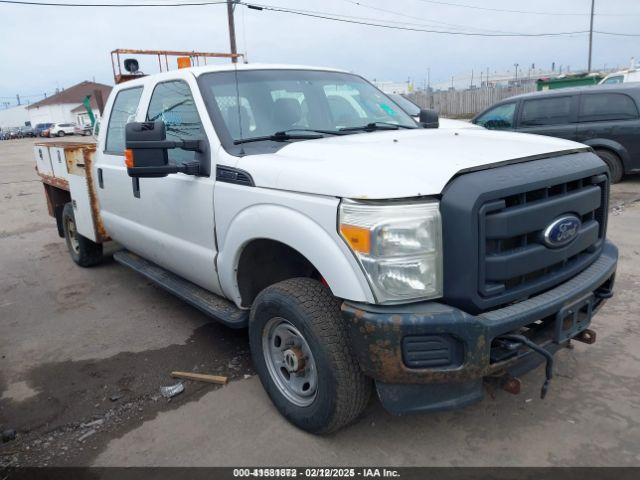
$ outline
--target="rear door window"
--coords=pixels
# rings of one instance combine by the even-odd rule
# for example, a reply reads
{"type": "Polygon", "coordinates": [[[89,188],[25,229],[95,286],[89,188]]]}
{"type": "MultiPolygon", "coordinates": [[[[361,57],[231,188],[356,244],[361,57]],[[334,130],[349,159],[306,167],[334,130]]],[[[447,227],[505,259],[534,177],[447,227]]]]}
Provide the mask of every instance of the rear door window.
{"type": "Polygon", "coordinates": [[[520,126],[532,126],[555,125],[571,123],[571,107],[573,98],[570,96],[563,97],[543,98],[538,99],[526,100],[523,103],[520,126]]]}
{"type": "Polygon", "coordinates": [[[500,105],[488,111],[476,119],[475,123],[488,129],[509,129],[514,127],[514,117],[516,106],[516,102],[500,105]]]}
{"type": "Polygon", "coordinates": [[[638,111],[634,100],[627,95],[616,93],[600,93],[596,94],[585,94],[581,95],[580,103],[579,118],[580,122],[608,121],[615,120],[626,120],[638,118],[638,111]]]}
{"type": "Polygon", "coordinates": [[[119,91],[117,95],[112,108],[107,129],[106,145],[105,152],[115,155],[124,155],[125,137],[125,125],[134,119],[142,92],[142,87],[137,87],[119,91]]]}

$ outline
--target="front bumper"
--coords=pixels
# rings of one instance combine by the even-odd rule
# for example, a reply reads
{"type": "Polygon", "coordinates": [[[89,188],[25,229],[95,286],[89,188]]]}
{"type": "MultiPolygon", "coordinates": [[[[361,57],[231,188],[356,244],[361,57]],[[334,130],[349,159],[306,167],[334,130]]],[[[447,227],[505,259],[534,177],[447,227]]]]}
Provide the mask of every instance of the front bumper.
{"type": "Polygon", "coordinates": [[[461,407],[483,399],[483,378],[509,374],[521,374],[540,364],[543,359],[527,348],[505,357],[499,355],[494,339],[504,334],[518,332],[525,327],[536,326],[529,331],[534,341],[553,354],[568,341],[551,340],[553,328],[551,324],[559,313],[582,298],[593,298],[591,304],[594,313],[610,294],[613,285],[618,255],[617,247],[607,241],[598,259],[575,277],[546,292],[521,302],[474,316],[456,308],[438,302],[428,302],[391,306],[379,306],[347,302],[342,305],[343,314],[348,323],[352,346],[364,373],[376,380],[378,394],[385,408],[393,413],[400,414],[442,410],[461,407]],[[408,353],[411,349],[407,342],[414,342],[435,346],[431,351],[408,353]]]}

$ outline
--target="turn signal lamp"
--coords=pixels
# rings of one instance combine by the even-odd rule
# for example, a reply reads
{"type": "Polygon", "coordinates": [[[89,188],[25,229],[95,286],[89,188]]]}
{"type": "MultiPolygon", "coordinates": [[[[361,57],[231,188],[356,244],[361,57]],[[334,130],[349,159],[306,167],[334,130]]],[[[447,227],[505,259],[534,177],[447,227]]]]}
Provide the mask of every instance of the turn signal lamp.
{"type": "Polygon", "coordinates": [[[134,159],[133,150],[131,149],[126,149],[125,152],[125,164],[127,168],[134,168],[134,159]]]}
{"type": "Polygon", "coordinates": [[[371,233],[369,229],[345,224],[340,224],[340,231],[343,237],[347,242],[353,251],[366,254],[369,254],[371,250],[371,233]]]}

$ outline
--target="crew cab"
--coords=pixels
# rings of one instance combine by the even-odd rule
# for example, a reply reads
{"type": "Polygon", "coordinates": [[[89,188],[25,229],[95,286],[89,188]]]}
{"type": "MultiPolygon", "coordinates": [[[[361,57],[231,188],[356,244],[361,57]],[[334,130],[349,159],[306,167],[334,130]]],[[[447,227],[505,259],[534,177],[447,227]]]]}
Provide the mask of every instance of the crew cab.
{"type": "Polygon", "coordinates": [[[553,373],[554,353],[573,339],[587,343],[595,341],[591,318],[612,294],[618,253],[606,236],[610,176],[606,165],[585,145],[555,138],[469,128],[425,128],[362,77],[338,70],[280,65],[232,65],[188,68],[137,78],[115,86],[106,105],[97,145],[59,142],[35,144],[36,161],[50,207],[73,260],[83,268],[101,263],[103,242],[114,240],[123,247],[113,257],[231,328],[248,328],[251,353],[260,380],[278,410],[296,426],[313,433],[328,433],[351,423],[362,413],[374,388],[384,407],[395,415],[463,407],[483,399],[483,381],[492,381],[515,393],[522,373],[546,361],[544,396],[553,373]]]}

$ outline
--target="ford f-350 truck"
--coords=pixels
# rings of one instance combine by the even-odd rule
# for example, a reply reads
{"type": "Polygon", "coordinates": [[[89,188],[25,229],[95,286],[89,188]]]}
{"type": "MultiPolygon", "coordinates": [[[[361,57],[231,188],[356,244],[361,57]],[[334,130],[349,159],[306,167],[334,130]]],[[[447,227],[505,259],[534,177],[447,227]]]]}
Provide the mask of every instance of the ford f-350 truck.
{"type": "Polygon", "coordinates": [[[249,328],[251,352],[257,373],[274,404],[289,421],[310,432],[326,434],[350,423],[363,411],[374,387],[385,409],[397,414],[442,410],[466,406],[483,398],[483,381],[491,381],[514,393],[519,387],[518,375],[546,361],[545,392],[552,375],[554,353],[574,339],[590,344],[596,339],[590,326],[593,315],[612,294],[618,249],[606,239],[609,180],[608,168],[587,146],[559,139],[479,129],[434,129],[434,114],[424,111],[418,123],[367,81],[356,75],[331,69],[273,65],[235,65],[188,68],[135,79],[115,86],[106,105],[97,145],[50,143],[35,145],[38,172],[44,180],[48,203],[75,263],[87,268],[102,260],[102,242],[114,240],[124,247],[113,255],[118,262],[131,267],[230,328],[249,328]]]}

